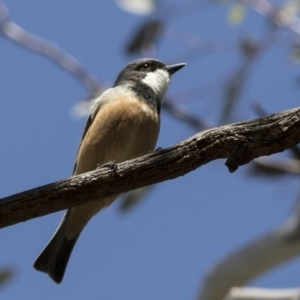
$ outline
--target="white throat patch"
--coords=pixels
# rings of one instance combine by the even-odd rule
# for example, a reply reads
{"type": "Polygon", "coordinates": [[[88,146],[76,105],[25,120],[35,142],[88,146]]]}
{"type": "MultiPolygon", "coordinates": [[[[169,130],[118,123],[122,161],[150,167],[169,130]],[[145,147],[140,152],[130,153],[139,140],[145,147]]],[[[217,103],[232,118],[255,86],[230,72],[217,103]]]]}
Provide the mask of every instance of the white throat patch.
{"type": "Polygon", "coordinates": [[[162,101],[168,88],[170,81],[170,77],[167,71],[160,69],[153,72],[149,72],[146,76],[142,81],[144,83],[151,87],[157,95],[161,101],[162,101]]]}

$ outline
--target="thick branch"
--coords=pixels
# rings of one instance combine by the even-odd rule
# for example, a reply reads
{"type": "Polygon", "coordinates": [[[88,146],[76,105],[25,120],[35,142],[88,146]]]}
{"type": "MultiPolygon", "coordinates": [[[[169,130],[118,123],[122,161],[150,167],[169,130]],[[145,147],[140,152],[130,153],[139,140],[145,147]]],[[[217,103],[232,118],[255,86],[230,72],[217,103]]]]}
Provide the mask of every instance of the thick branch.
{"type": "Polygon", "coordinates": [[[230,172],[234,172],[240,165],[246,164],[257,157],[283,151],[288,148],[300,142],[300,108],[296,108],[262,118],[206,130],[172,147],[132,160],[118,164],[118,168],[115,172],[109,168],[100,168],[92,172],[87,173],[1,199],[0,204],[0,228],[4,227],[61,210],[90,201],[94,201],[101,198],[126,192],[144,186],[179,177],[211,161],[222,158],[227,158],[226,164],[230,172]]]}

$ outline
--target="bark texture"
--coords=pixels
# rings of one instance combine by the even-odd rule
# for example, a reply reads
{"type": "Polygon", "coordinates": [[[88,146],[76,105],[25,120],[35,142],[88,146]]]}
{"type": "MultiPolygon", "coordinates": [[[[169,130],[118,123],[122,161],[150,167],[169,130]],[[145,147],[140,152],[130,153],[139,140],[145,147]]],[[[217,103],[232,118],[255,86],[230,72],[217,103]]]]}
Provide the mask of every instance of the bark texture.
{"type": "Polygon", "coordinates": [[[300,142],[300,107],[261,118],[210,129],[199,133],[170,148],[162,149],[145,156],[118,164],[117,169],[107,166],[101,167],[94,171],[63,180],[0,199],[0,228],[4,227],[61,210],[90,201],[94,201],[100,198],[123,193],[137,188],[182,176],[209,162],[217,159],[226,158],[226,165],[230,172],[234,172],[241,166],[258,157],[284,151],[300,142]]]}

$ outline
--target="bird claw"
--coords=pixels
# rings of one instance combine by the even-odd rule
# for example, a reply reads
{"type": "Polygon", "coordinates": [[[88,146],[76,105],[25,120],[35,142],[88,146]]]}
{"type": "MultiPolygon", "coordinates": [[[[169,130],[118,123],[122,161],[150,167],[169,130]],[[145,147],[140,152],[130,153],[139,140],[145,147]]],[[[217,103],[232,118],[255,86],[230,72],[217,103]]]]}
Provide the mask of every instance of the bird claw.
{"type": "Polygon", "coordinates": [[[99,164],[97,168],[108,168],[112,171],[116,172],[118,169],[117,163],[114,161],[110,161],[101,165],[100,166],[99,164]]]}

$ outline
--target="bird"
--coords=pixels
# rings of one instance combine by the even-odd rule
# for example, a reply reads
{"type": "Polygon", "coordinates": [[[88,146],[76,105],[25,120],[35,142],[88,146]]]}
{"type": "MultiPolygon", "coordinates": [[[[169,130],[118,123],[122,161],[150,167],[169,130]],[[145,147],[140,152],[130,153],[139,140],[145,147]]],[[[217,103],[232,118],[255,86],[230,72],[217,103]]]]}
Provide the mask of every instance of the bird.
{"type": "MultiPolygon", "coordinates": [[[[93,108],[87,120],[79,146],[73,172],[73,176],[97,169],[100,166],[112,162],[118,163],[147,154],[155,150],[160,128],[160,113],[163,100],[169,85],[171,76],[186,65],[185,63],[171,64],[165,64],[157,59],[149,58],[133,60],[121,70],[112,88],[108,89],[95,100],[93,108]]],[[[58,284],[62,282],[71,253],[82,231],[92,217],[102,209],[110,205],[118,196],[112,196],[73,207],[67,210],[54,234],[47,245],[34,262],[33,267],[37,270],[48,274],[53,281],[58,284]]]]}

